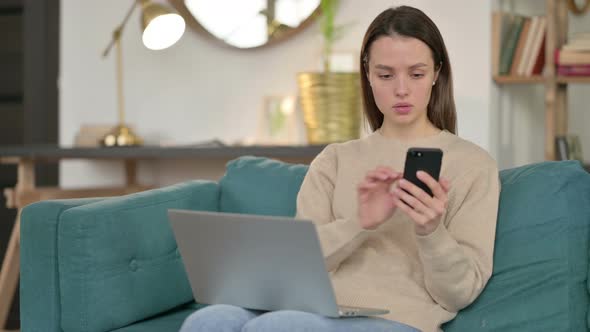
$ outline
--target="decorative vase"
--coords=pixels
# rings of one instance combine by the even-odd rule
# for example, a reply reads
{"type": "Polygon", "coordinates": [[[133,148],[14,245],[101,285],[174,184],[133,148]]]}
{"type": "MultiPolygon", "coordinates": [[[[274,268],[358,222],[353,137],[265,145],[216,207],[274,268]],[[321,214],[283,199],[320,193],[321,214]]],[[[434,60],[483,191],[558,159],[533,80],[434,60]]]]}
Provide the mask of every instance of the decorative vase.
{"type": "Polygon", "coordinates": [[[340,142],[358,138],[360,134],[361,112],[360,81],[358,72],[344,73],[336,72],[318,73],[299,73],[297,77],[301,106],[309,144],[325,144],[335,142],[340,142]]]}

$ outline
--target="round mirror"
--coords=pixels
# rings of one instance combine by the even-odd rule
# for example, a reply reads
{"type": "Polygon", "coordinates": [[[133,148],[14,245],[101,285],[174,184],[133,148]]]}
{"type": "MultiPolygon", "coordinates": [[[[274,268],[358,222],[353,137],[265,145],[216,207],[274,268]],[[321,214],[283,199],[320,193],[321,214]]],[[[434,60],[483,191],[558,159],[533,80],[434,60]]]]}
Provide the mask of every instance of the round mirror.
{"type": "Polygon", "coordinates": [[[211,36],[227,45],[242,49],[252,49],[272,44],[290,37],[308,26],[319,13],[320,0],[218,0],[214,1],[208,0],[168,0],[184,18],[189,26],[200,32],[206,32],[211,36]]]}

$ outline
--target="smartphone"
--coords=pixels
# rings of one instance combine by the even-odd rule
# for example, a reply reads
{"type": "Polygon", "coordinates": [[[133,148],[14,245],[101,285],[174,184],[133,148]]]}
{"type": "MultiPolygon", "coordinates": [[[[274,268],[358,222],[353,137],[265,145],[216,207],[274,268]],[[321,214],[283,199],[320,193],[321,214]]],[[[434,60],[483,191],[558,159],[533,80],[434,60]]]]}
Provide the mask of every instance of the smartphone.
{"type": "Polygon", "coordinates": [[[442,150],[437,148],[409,148],[407,152],[404,170],[403,178],[418,186],[432,197],[433,193],[425,183],[418,179],[416,175],[417,171],[423,171],[429,174],[436,180],[439,180],[441,166],[443,154],[442,150]]]}

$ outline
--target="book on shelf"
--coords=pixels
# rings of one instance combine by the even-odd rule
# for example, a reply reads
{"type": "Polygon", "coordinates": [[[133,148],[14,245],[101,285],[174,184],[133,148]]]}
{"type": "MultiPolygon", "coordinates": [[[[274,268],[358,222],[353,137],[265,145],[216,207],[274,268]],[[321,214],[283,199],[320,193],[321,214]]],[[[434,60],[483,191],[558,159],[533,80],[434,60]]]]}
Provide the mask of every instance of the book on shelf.
{"type": "Polygon", "coordinates": [[[492,65],[492,75],[498,75],[499,73],[500,53],[502,37],[505,35],[509,25],[510,25],[513,16],[508,13],[498,11],[492,12],[492,37],[491,39],[492,43],[491,47],[492,55],[491,53],[492,65]]]}
{"type": "Polygon", "coordinates": [[[559,160],[567,160],[569,159],[568,152],[568,145],[567,140],[565,136],[558,136],[556,137],[555,138],[555,147],[556,159],[559,160]]]}
{"type": "Polygon", "coordinates": [[[537,54],[533,55],[533,48],[537,42],[535,38],[542,23],[540,17],[536,16],[531,18],[527,18],[527,20],[530,24],[529,30],[525,32],[524,29],[521,34],[519,42],[520,44],[522,39],[523,51],[519,56],[518,53],[513,62],[513,69],[510,75],[523,76],[528,72],[528,67],[531,61],[531,57],[535,56],[537,54]]]}
{"type": "Polygon", "coordinates": [[[534,48],[533,48],[536,53],[531,59],[535,59],[529,63],[526,68],[524,75],[530,76],[531,75],[542,75],[545,66],[546,52],[545,54],[546,37],[546,33],[543,32],[540,43],[536,40],[534,48]]]}
{"type": "Polygon", "coordinates": [[[584,160],[580,141],[579,136],[575,135],[564,135],[560,136],[556,136],[555,138],[556,160],[577,160],[583,162],[584,160]]]}
{"type": "Polygon", "coordinates": [[[590,41],[586,41],[588,42],[583,42],[569,43],[563,46],[561,50],[568,51],[576,51],[589,52],[590,50],[590,41]]]}
{"type": "Polygon", "coordinates": [[[532,30],[531,27],[532,19],[528,17],[524,17],[523,25],[517,40],[511,62],[510,67],[507,74],[514,76],[519,75],[519,71],[521,70],[524,57],[525,44],[530,43],[529,35],[532,30]]]}
{"type": "Polygon", "coordinates": [[[510,73],[511,65],[513,61],[519,37],[525,23],[525,16],[515,15],[511,21],[505,32],[502,37],[501,43],[499,69],[499,75],[509,75],[510,73]]]}
{"type": "Polygon", "coordinates": [[[590,64],[583,64],[579,65],[557,65],[557,73],[558,75],[567,76],[589,76],[590,78],[590,64]]]}
{"type": "Polygon", "coordinates": [[[526,76],[535,75],[541,75],[545,66],[545,50],[547,23],[547,18],[544,16],[538,16],[538,25],[533,36],[530,38],[533,38],[531,45],[531,56],[527,58],[529,59],[522,74],[526,76]]]}
{"type": "Polygon", "coordinates": [[[570,36],[569,40],[566,44],[562,46],[562,50],[567,51],[573,51],[590,52],[590,33],[575,33],[570,36]]]}
{"type": "Polygon", "coordinates": [[[555,63],[558,65],[579,65],[590,64],[590,51],[578,51],[558,49],[555,52],[555,63]]]}
{"type": "MultiPolygon", "coordinates": [[[[559,69],[562,66],[574,66],[578,68],[572,69],[577,73],[588,71],[583,65],[590,65],[590,33],[578,33],[570,36],[569,41],[560,48],[555,51],[555,62],[559,69]]],[[[567,68],[562,70],[568,70],[567,68]]]]}
{"type": "Polygon", "coordinates": [[[542,74],[545,61],[545,51],[546,28],[547,22],[545,16],[532,16],[530,17],[516,14],[497,11],[492,13],[492,70],[494,75],[529,76],[542,74]]]}

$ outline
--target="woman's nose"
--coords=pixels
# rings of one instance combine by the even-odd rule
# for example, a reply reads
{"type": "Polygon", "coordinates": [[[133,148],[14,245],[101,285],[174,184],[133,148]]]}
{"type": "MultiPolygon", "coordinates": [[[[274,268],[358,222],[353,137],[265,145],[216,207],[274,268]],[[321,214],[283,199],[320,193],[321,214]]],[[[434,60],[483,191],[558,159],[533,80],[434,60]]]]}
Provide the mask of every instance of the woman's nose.
{"type": "Polygon", "coordinates": [[[409,93],[408,86],[406,79],[400,76],[395,80],[394,85],[394,92],[396,96],[405,96],[409,93]]]}

